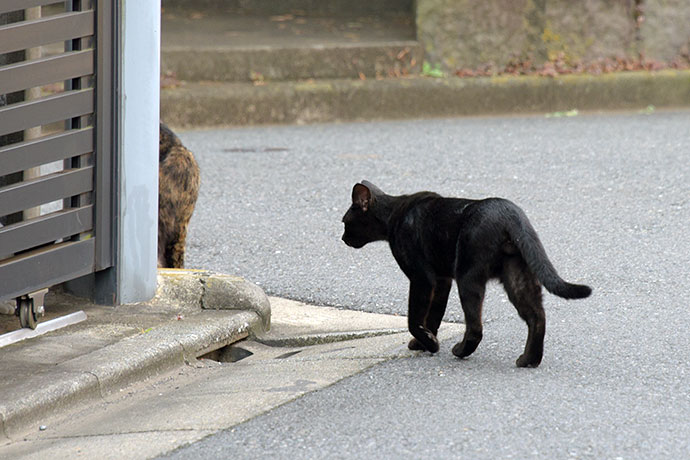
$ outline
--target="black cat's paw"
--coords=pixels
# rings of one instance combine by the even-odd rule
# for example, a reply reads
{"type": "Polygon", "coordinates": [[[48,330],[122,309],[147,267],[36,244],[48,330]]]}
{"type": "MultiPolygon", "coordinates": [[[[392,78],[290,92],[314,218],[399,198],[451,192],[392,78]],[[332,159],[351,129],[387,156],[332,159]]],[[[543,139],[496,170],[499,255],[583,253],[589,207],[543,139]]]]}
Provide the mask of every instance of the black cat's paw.
{"type": "Polygon", "coordinates": [[[432,336],[432,341],[426,349],[431,353],[436,353],[439,351],[440,347],[440,346],[436,338],[432,336]]]}
{"type": "Polygon", "coordinates": [[[479,343],[478,341],[468,341],[463,340],[463,341],[458,343],[453,347],[452,352],[456,357],[460,358],[464,358],[472,354],[476,349],[479,343]]]}
{"type": "Polygon", "coordinates": [[[408,349],[410,350],[417,351],[421,351],[425,350],[425,348],[416,338],[412,338],[409,342],[408,345],[408,349]]]}
{"type": "Polygon", "coordinates": [[[439,343],[437,339],[434,334],[425,328],[420,328],[422,329],[421,334],[422,339],[421,340],[417,337],[412,338],[408,344],[408,348],[411,350],[429,351],[431,353],[435,353],[439,351],[440,347],[439,343]]]}
{"type": "Polygon", "coordinates": [[[541,357],[533,357],[523,354],[517,359],[516,364],[517,367],[526,368],[534,368],[538,367],[541,361],[541,357]]]}

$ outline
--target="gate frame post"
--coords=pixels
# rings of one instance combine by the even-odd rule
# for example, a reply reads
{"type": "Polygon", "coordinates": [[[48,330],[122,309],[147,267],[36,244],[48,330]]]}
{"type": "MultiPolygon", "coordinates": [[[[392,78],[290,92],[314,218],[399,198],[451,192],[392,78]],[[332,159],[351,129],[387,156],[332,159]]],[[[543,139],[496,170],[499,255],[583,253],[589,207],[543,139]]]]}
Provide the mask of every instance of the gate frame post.
{"type": "MultiPolygon", "coordinates": [[[[96,217],[96,238],[103,237],[100,241],[110,241],[109,245],[97,247],[96,272],[64,284],[67,290],[79,296],[88,297],[101,304],[116,305],[143,302],[154,297],[157,286],[158,157],[160,86],[160,0],[152,2],[95,0],[99,9],[112,7],[110,25],[100,19],[99,27],[105,29],[112,26],[109,63],[99,66],[98,71],[110,73],[112,94],[97,94],[97,103],[107,104],[110,97],[111,111],[100,118],[98,145],[106,145],[109,141],[112,154],[97,170],[98,181],[110,181],[111,197],[96,198],[98,211],[96,217]]],[[[102,54],[109,51],[99,47],[102,54]]]]}
{"type": "Polygon", "coordinates": [[[117,272],[116,300],[118,304],[134,303],[150,300],[155,295],[157,284],[158,173],[159,116],[160,112],[160,44],[161,1],[144,2],[131,0],[120,0],[120,15],[121,21],[118,59],[120,84],[118,117],[119,121],[119,160],[117,164],[117,194],[115,267],[117,272]]]}

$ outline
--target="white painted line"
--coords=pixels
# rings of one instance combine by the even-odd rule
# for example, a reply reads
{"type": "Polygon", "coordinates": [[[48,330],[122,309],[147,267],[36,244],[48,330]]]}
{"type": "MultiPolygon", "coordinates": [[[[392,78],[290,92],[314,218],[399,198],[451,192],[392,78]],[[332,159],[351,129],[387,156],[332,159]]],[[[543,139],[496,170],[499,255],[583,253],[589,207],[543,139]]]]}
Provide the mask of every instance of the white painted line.
{"type": "Polygon", "coordinates": [[[27,328],[23,328],[0,336],[0,348],[13,343],[26,339],[36,337],[51,331],[84,321],[87,317],[83,311],[79,311],[65,316],[60,317],[44,322],[38,324],[35,330],[27,328]]]}

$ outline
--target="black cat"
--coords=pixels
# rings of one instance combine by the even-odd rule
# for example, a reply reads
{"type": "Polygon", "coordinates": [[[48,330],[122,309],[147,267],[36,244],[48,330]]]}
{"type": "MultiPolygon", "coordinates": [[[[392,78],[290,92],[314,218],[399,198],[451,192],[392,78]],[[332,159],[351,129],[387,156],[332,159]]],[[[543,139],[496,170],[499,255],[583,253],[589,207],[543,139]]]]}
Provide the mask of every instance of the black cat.
{"type": "Polygon", "coordinates": [[[510,201],[499,198],[476,200],[442,197],[436,193],[426,192],[400,196],[387,195],[371,183],[364,181],[355,185],[352,191],[352,205],[343,218],[345,229],[342,239],[349,247],[360,248],[371,241],[388,240],[394,258],[410,281],[408,312],[408,327],[414,338],[407,344],[410,349],[438,352],[439,345],[436,335],[445,311],[452,280],[456,279],[466,324],[464,339],[454,346],[452,351],[455,356],[463,358],[474,352],[482,338],[482,306],[487,280],[497,278],[502,282],[510,300],[528,326],[528,336],[524,352],[516,361],[517,367],[537,367],[542,360],[545,319],[541,290],[542,285],[551,293],[567,299],[585,298],[591,294],[591,287],[567,283],[558,274],[549,260],[535,231],[522,210],[510,201]]]}

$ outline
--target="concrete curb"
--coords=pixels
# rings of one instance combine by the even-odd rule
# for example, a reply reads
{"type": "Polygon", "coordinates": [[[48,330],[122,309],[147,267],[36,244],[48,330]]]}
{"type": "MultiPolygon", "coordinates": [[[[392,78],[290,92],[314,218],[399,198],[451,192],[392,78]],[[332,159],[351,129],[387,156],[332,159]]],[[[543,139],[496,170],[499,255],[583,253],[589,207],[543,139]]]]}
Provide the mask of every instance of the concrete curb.
{"type": "Polygon", "coordinates": [[[270,301],[261,288],[239,277],[211,272],[206,270],[168,269],[158,269],[158,287],[156,296],[148,303],[153,305],[162,303],[168,305],[189,305],[207,310],[246,310],[254,312],[261,318],[262,328],[266,331],[270,329],[270,301]]]}
{"type": "Polygon", "coordinates": [[[258,86],[241,83],[186,83],[179,87],[161,91],[161,117],[172,126],[183,128],[274,123],[302,123],[502,114],[519,113],[544,113],[569,110],[637,110],[649,107],[690,107],[690,71],[665,70],[656,72],[627,72],[599,75],[566,75],[554,77],[526,76],[509,76],[478,78],[448,78],[440,79],[419,77],[377,80],[324,80],[300,82],[272,82],[258,86]]]}
{"type": "Polygon", "coordinates": [[[181,366],[204,354],[250,336],[265,332],[270,324],[270,303],[262,290],[240,278],[199,271],[178,270],[171,274],[166,271],[160,271],[158,295],[147,305],[153,309],[162,302],[178,305],[192,301],[194,306],[184,305],[188,310],[195,310],[197,314],[185,315],[178,320],[166,322],[59,364],[47,371],[18,376],[25,391],[14,391],[16,397],[6,398],[0,405],[0,433],[10,440],[33,428],[37,428],[44,419],[74,405],[96,400],[127,386],[181,366]],[[202,300],[210,303],[217,309],[201,311],[202,300]],[[211,280],[210,287],[198,289],[202,279],[211,280]]]}

